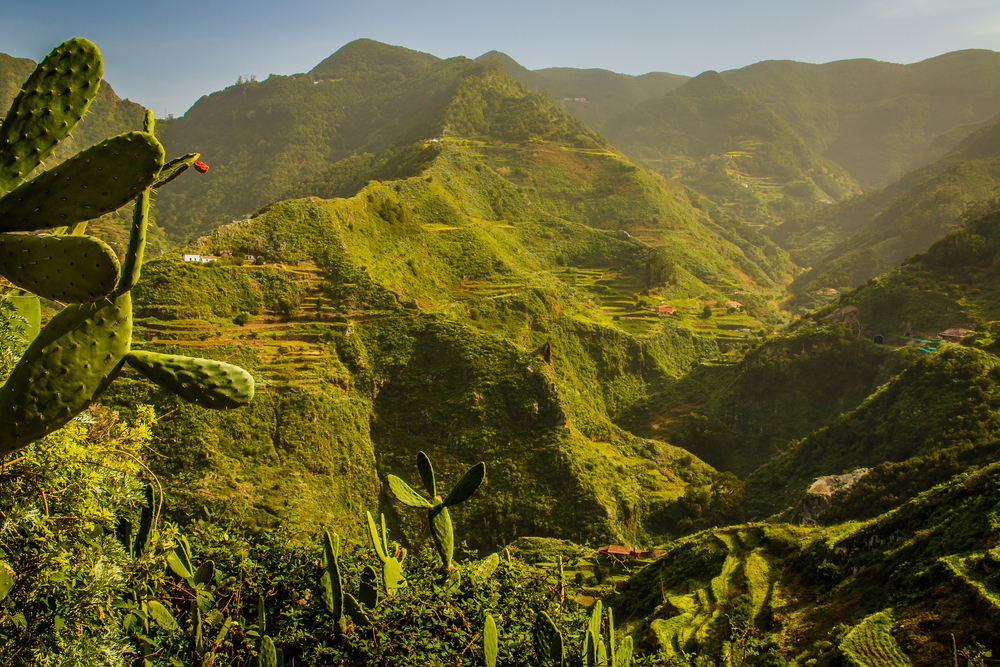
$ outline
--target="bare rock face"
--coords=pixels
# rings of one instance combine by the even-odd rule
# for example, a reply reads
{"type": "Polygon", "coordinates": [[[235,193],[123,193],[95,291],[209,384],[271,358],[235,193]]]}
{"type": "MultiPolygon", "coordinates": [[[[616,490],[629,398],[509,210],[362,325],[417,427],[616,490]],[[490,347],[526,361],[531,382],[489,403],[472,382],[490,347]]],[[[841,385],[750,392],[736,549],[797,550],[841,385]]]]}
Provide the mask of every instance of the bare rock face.
{"type": "Polygon", "coordinates": [[[842,475],[834,475],[817,478],[810,487],[800,505],[796,514],[799,523],[805,525],[817,523],[833,510],[836,500],[848,496],[860,481],[870,472],[870,468],[860,468],[842,475]]]}

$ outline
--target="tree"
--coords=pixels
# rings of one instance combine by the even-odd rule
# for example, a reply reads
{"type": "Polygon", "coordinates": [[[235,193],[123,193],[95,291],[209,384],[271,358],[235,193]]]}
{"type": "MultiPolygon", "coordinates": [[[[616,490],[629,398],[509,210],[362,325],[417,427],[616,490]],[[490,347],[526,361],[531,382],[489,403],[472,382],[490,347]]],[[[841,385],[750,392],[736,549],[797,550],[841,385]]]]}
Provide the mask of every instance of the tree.
{"type": "Polygon", "coordinates": [[[676,264],[669,256],[669,250],[664,246],[651,249],[647,263],[647,283],[651,287],[669,284],[675,282],[676,278],[676,264]]]}

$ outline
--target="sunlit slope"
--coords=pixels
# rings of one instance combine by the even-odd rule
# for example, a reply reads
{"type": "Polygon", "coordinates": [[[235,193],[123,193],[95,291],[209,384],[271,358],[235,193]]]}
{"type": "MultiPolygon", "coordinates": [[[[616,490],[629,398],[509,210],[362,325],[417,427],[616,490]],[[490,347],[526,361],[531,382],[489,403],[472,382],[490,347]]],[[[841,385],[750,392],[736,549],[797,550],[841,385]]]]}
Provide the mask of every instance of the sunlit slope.
{"type": "MultiPolygon", "coordinates": [[[[283,494],[304,522],[347,520],[385,472],[408,475],[417,450],[432,452],[444,472],[457,474],[489,453],[494,493],[469,501],[468,520],[489,529],[469,537],[470,544],[488,549],[524,533],[628,542],[664,529],[650,517],[685,514],[677,502],[687,486],[711,486],[715,471],[680,450],[634,436],[616,427],[611,418],[644,395],[648,385],[685,372],[697,360],[744,341],[746,334],[700,329],[685,318],[666,324],[650,312],[649,262],[653,247],[630,234],[598,229],[539,211],[534,195],[504,178],[472,139],[442,139],[422,171],[406,178],[370,184],[348,199],[299,199],[272,204],[255,216],[214,230],[200,250],[220,257],[264,256],[266,263],[195,268],[170,258],[146,266],[135,300],[142,335],[159,349],[181,348],[241,359],[262,380],[260,407],[214,420],[202,420],[198,408],[185,407],[162,421],[160,436],[167,442],[199,442],[161,464],[178,476],[185,462],[204,486],[203,496],[185,495],[189,503],[244,502],[260,526],[282,513],[283,494]],[[253,313],[245,329],[231,322],[241,312],[253,313]],[[236,492],[252,483],[249,499],[236,492]]],[[[654,288],[716,293],[681,266],[678,283],[654,288]]],[[[686,222],[714,244],[726,243],[692,219],[686,222]]],[[[719,268],[741,278],[724,260],[707,255],[719,268]]],[[[771,312],[765,298],[756,305],[764,318],[771,312]]],[[[141,394],[144,400],[163,401],[154,392],[141,394]]]]}

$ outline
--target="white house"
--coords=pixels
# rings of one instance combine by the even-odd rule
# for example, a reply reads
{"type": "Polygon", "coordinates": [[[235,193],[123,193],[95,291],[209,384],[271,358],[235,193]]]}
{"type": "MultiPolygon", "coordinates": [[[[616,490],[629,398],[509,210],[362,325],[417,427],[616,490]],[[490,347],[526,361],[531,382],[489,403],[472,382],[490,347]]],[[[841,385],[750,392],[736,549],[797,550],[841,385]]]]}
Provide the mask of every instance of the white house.
{"type": "Polygon", "coordinates": [[[220,258],[216,256],[205,255],[200,257],[200,261],[202,264],[206,264],[210,262],[216,261],[220,258]]]}
{"type": "Polygon", "coordinates": [[[187,262],[202,262],[202,256],[199,254],[182,254],[182,261],[187,262]]]}

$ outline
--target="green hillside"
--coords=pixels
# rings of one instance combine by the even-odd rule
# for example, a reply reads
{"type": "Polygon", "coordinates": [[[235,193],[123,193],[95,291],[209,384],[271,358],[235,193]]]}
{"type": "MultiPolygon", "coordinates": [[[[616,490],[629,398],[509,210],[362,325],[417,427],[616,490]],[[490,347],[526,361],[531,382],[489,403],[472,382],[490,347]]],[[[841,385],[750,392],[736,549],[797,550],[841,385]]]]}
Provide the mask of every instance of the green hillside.
{"type": "Polygon", "coordinates": [[[759,226],[770,224],[789,201],[813,202],[839,200],[856,192],[856,185],[844,170],[810,150],[788,125],[765,105],[748,96],[714,72],[705,72],[667,95],[647,100],[615,118],[607,130],[610,140],[628,154],[649,164],[666,177],[677,179],[711,198],[737,218],[759,226]]]}
{"type": "Polygon", "coordinates": [[[1000,54],[989,50],[957,51],[906,66],[863,59],[815,65],[790,61],[767,61],[722,74],[728,81],[769,106],[801,136],[811,148],[846,169],[864,188],[884,186],[912,170],[942,156],[965,136],[953,134],[960,127],[971,133],[976,124],[994,117],[1000,107],[1000,54]]]}
{"type": "Polygon", "coordinates": [[[803,305],[817,302],[815,293],[826,288],[848,289],[892,269],[909,256],[925,251],[934,242],[960,224],[963,214],[977,203],[991,197],[999,181],[998,163],[1000,130],[997,125],[992,125],[973,134],[949,154],[932,164],[912,172],[893,185],[820,212],[800,210],[800,214],[772,232],[771,237],[788,250],[801,264],[810,263],[814,269],[799,276],[789,289],[798,294],[792,304],[803,305]]]}
{"type": "Polygon", "coordinates": [[[112,388],[109,400],[120,410],[148,400],[172,415],[155,430],[164,441],[189,443],[162,464],[180,509],[240,501],[257,525],[269,526],[287,501],[306,526],[345,521],[380,484],[378,474],[406,467],[419,449],[438,451],[447,469],[469,466],[483,451],[495,451],[499,486],[537,491],[487,503],[471,502],[470,517],[494,530],[469,543],[483,550],[528,533],[578,539],[634,541],[651,530],[647,516],[686,513],[677,501],[688,484],[711,488],[715,472],[677,449],[623,432],[611,420],[646,393],[645,386],[682,373],[700,358],[745,345],[753,336],[735,329],[771,327],[780,317],[762,291],[778,292],[768,272],[784,268],[757,265],[738,246],[713,232],[713,219],[614,152],[569,146],[555,139],[598,141],[570,117],[492,69],[491,76],[462,82],[459,101],[445,111],[454,134],[402,151],[414,166],[407,178],[371,182],[349,199],[301,199],[272,204],[254,217],[218,228],[199,250],[223,258],[221,266],[190,266],[170,257],[148,264],[136,292],[137,323],[149,344],[240,360],[268,387],[244,416],[205,415],[202,409],[164,403],[140,383],[112,388]],[[745,290],[745,313],[701,320],[702,299],[719,303],[735,285],[745,290]],[[663,299],[676,297],[683,311],[664,322],[649,310],[663,299]],[[529,132],[528,146],[483,139],[475,127],[502,135],[529,132]],[[192,474],[210,492],[207,498],[187,493],[192,474]],[[249,498],[233,493],[250,481],[256,490],[249,498]],[[670,276],[650,272],[673,261],[670,276]],[[541,458],[536,465],[523,465],[528,451],[541,458]],[[244,255],[262,256],[264,264],[243,262],[244,255]],[[251,314],[242,326],[232,321],[242,311],[251,314]],[[680,252],[662,257],[658,249],[676,246],[680,252]],[[548,344],[548,365],[535,353],[548,344]],[[558,450],[562,465],[544,463],[558,450]],[[337,485],[323,480],[337,470],[337,485]]]}

